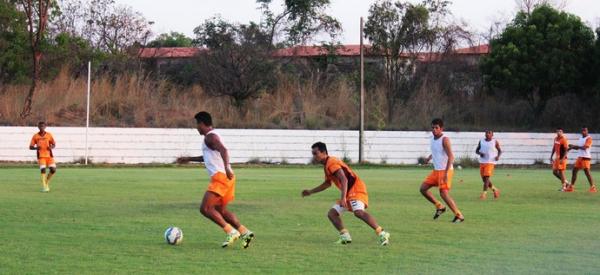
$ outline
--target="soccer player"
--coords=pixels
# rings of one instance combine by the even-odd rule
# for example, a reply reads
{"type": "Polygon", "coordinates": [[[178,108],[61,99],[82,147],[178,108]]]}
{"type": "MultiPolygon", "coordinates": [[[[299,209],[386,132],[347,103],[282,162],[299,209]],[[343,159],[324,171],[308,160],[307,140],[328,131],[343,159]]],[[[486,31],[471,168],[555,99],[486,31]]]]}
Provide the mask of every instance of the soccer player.
{"type": "Polygon", "coordinates": [[[328,217],[335,228],[339,231],[340,235],[337,243],[342,244],[349,244],[352,240],[348,230],[345,228],[341,218],[341,214],[348,210],[353,212],[355,216],[363,221],[375,230],[380,245],[384,246],[388,244],[390,235],[379,226],[374,218],[364,210],[368,207],[368,197],[366,185],[350,167],[342,161],[337,158],[328,155],[326,143],[318,142],[312,145],[312,153],[314,160],[324,165],[325,179],[322,184],[312,189],[302,191],[302,196],[305,197],[323,191],[330,187],[333,182],[341,192],[341,197],[332,207],[328,213],[328,217]]]}
{"type": "Polygon", "coordinates": [[[433,160],[434,169],[425,179],[420,188],[421,194],[430,202],[435,205],[436,210],[433,217],[434,220],[439,218],[446,210],[445,206],[433,196],[429,189],[435,186],[439,189],[440,195],[453,212],[455,216],[452,222],[457,223],[464,222],[464,216],[458,208],[455,202],[449,193],[452,183],[453,172],[454,172],[453,166],[454,156],[451,148],[450,139],[443,134],[444,123],[441,119],[437,118],[431,122],[431,127],[433,136],[431,140],[431,153],[427,158],[426,162],[433,160]]]}
{"type": "Polygon", "coordinates": [[[222,228],[227,235],[226,240],[222,245],[223,248],[230,246],[241,237],[243,248],[247,248],[254,237],[254,233],[241,224],[236,215],[227,209],[227,205],[234,200],[235,186],[235,176],[230,164],[228,151],[224,144],[221,136],[213,127],[211,114],[205,112],[200,112],[195,115],[198,133],[204,136],[204,141],[202,146],[203,156],[195,157],[181,157],[177,159],[177,163],[198,162],[204,162],[206,168],[211,178],[210,183],[202,201],[200,208],[201,214],[211,220],[222,228]]]}
{"type": "Polygon", "coordinates": [[[586,176],[588,180],[590,187],[589,192],[596,193],[597,189],[594,183],[590,170],[592,139],[588,132],[588,127],[583,127],[581,131],[582,136],[579,140],[577,145],[569,145],[569,150],[578,150],[578,157],[575,163],[574,167],[572,171],[572,177],[571,184],[567,186],[566,192],[573,192],[575,183],[577,179],[577,175],[579,170],[583,169],[586,176]]]}
{"type": "Polygon", "coordinates": [[[565,176],[565,172],[567,165],[567,155],[569,144],[567,139],[564,135],[563,129],[559,127],[556,130],[556,136],[554,140],[554,144],[550,158],[552,164],[553,174],[561,181],[562,187],[557,191],[566,191],[566,187],[568,183],[565,176]],[[554,157],[556,153],[556,159],[554,157]]]}
{"type": "Polygon", "coordinates": [[[500,146],[499,142],[495,139],[493,137],[494,134],[492,130],[487,130],[485,133],[485,138],[479,141],[479,143],[476,149],[476,154],[479,155],[480,170],[480,174],[483,182],[483,191],[481,195],[480,194],[480,199],[485,200],[487,197],[487,192],[488,188],[492,189],[493,195],[495,199],[499,198],[500,190],[493,185],[490,178],[493,174],[496,162],[498,161],[502,152],[500,146]]]}
{"type": "Polygon", "coordinates": [[[50,133],[45,131],[47,124],[43,121],[38,123],[39,132],[35,134],[31,139],[29,149],[37,151],[37,157],[41,173],[42,192],[46,193],[50,191],[50,183],[51,179],[56,172],[56,164],[54,160],[52,150],[56,147],[56,143],[53,137],[50,133]],[[48,175],[47,170],[49,168],[50,173],[48,175]]]}

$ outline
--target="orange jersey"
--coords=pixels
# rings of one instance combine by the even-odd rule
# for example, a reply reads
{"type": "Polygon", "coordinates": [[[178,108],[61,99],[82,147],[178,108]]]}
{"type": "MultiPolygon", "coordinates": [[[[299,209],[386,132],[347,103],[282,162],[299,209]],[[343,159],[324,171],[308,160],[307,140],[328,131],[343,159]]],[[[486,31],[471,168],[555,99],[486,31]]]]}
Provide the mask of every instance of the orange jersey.
{"type": "Polygon", "coordinates": [[[556,137],[554,140],[554,146],[553,148],[557,159],[561,158],[561,152],[566,155],[568,148],[569,143],[568,142],[567,138],[564,136],[563,136],[560,138],[556,137]]]}
{"type": "Polygon", "coordinates": [[[30,144],[30,146],[37,146],[38,150],[37,151],[37,158],[49,158],[53,157],[53,155],[52,150],[50,145],[55,145],[55,141],[53,137],[49,132],[45,132],[44,135],[40,135],[40,133],[36,133],[32,138],[30,144]]]}
{"type": "Polygon", "coordinates": [[[366,186],[364,183],[350,167],[342,161],[334,157],[328,157],[325,164],[325,175],[326,181],[331,182],[335,184],[337,188],[341,190],[341,184],[339,180],[335,175],[336,172],[341,169],[346,177],[348,182],[347,183],[347,198],[351,200],[355,199],[359,200],[368,205],[368,196],[366,186]]]}

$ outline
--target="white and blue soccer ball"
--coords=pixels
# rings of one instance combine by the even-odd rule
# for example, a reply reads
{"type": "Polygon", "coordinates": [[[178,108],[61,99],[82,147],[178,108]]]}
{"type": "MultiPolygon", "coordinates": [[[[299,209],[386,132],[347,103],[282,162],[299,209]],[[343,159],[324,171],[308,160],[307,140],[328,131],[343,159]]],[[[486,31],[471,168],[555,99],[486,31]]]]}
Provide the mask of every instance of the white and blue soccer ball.
{"type": "Polygon", "coordinates": [[[181,229],[177,227],[168,227],[164,234],[165,241],[169,244],[172,245],[177,245],[181,243],[183,239],[183,233],[181,229]]]}

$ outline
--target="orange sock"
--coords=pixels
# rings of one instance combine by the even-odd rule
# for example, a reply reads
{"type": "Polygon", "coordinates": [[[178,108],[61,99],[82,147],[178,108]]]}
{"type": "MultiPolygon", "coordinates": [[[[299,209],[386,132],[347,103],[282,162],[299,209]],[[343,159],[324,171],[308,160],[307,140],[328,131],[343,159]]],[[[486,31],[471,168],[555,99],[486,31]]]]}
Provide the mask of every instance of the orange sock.
{"type": "Polygon", "coordinates": [[[230,224],[226,224],[223,228],[223,229],[227,234],[231,233],[234,229],[230,224]]]}
{"type": "Polygon", "coordinates": [[[343,234],[348,233],[350,232],[346,229],[342,229],[341,231],[340,229],[340,234],[343,234]]]}
{"type": "Polygon", "coordinates": [[[244,225],[240,225],[240,228],[239,226],[238,230],[242,235],[247,233],[248,231],[248,230],[244,225]]]}
{"type": "Polygon", "coordinates": [[[458,210],[455,212],[455,216],[458,217],[462,217],[463,216],[460,210],[458,210]]]}
{"type": "Polygon", "coordinates": [[[436,209],[439,209],[444,208],[444,207],[441,202],[437,201],[436,201],[435,205],[436,209]]]}
{"type": "Polygon", "coordinates": [[[376,235],[379,235],[382,231],[383,233],[383,228],[380,226],[376,228],[375,231],[376,235]]]}

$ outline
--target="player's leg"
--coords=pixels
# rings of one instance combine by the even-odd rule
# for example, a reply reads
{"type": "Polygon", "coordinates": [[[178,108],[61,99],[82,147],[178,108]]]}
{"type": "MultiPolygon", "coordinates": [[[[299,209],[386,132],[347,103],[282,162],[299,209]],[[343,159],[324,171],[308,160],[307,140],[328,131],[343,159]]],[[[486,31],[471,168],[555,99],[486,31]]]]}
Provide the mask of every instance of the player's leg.
{"type": "Polygon", "coordinates": [[[481,176],[483,184],[483,188],[481,196],[480,194],[480,199],[485,200],[487,197],[487,193],[489,186],[489,177],[487,176],[481,176]]]}
{"type": "Polygon", "coordinates": [[[40,169],[40,175],[42,186],[42,192],[49,192],[49,190],[47,182],[47,163],[46,159],[42,158],[41,157],[38,161],[40,169]]]}
{"type": "Polygon", "coordinates": [[[360,219],[368,225],[374,230],[376,235],[378,236],[380,245],[384,246],[388,244],[389,240],[390,234],[383,230],[382,226],[379,226],[374,217],[364,210],[366,206],[362,202],[354,200],[355,201],[351,201],[351,205],[353,212],[356,217],[360,219]]]}
{"type": "Polygon", "coordinates": [[[454,200],[450,195],[449,193],[449,189],[448,189],[442,188],[444,189],[440,189],[440,195],[453,212],[455,215],[453,222],[460,222],[464,221],[464,217],[460,210],[458,208],[454,200]]]}
{"type": "Polygon", "coordinates": [[[247,248],[252,240],[255,238],[254,233],[241,224],[239,220],[235,214],[227,209],[227,205],[220,205],[215,208],[219,211],[227,223],[231,225],[241,234],[242,244],[243,248],[247,248]]]}
{"type": "Polygon", "coordinates": [[[423,182],[420,188],[420,191],[423,196],[430,202],[435,205],[436,211],[433,217],[433,219],[437,219],[440,215],[444,213],[446,210],[445,206],[433,196],[429,189],[433,187],[433,185],[431,185],[427,182],[423,182]]]}
{"type": "Polygon", "coordinates": [[[204,196],[203,200],[201,204],[200,209],[201,214],[208,218],[216,224],[220,226],[227,234],[227,239],[222,245],[222,247],[226,247],[232,244],[240,237],[240,234],[233,226],[226,222],[222,214],[217,209],[218,206],[222,205],[222,197],[214,192],[207,191],[204,196]]]}
{"type": "Polygon", "coordinates": [[[575,166],[572,171],[571,184],[573,187],[575,184],[577,179],[577,175],[580,169],[576,166],[575,166]]]}
{"type": "Polygon", "coordinates": [[[51,179],[55,174],[57,170],[56,165],[53,160],[50,165],[49,163],[48,169],[49,167],[49,172],[50,172],[47,176],[46,183],[49,189],[51,179]]]}
{"type": "Polygon", "coordinates": [[[588,180],[590,187],[595,187],[595,186],[591,173],[590,168],[586,168],[585,167],[584,172],[588,180]]]}
{"type": "Polygon", "coordinates": [[[346,229],[345,228],[343,222],[341,218],[341,214],[346,210],[340,206],[340,205],[336,203],[329,211],[327,215],[328,218],[332,224],[338,231],[340,235],[339,236],[339,240],[336,242],[342,244],[347,244],[352,242],[352,240],[348,230],[346,229]]]}

